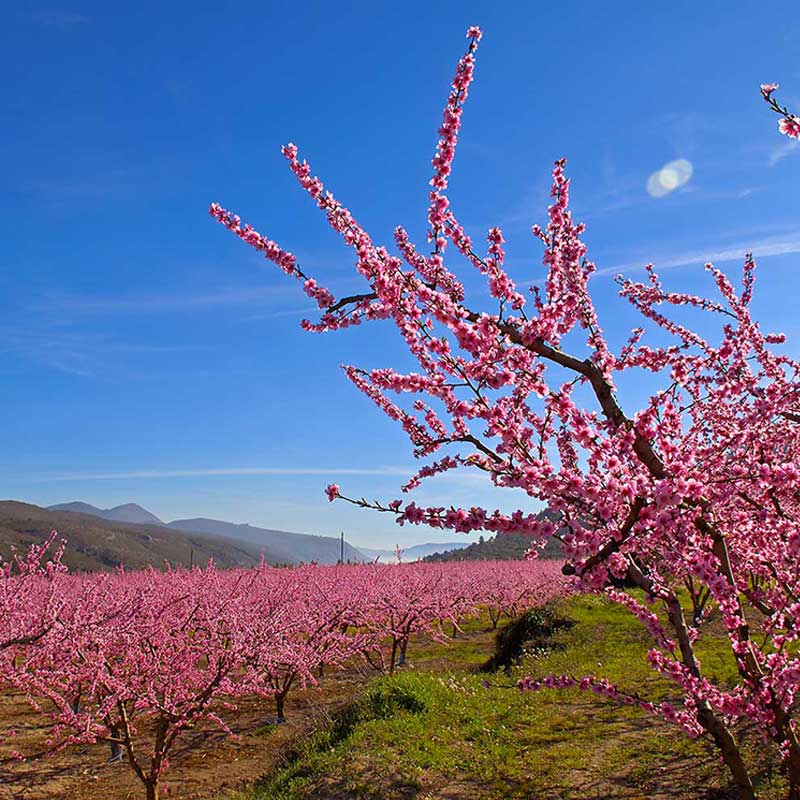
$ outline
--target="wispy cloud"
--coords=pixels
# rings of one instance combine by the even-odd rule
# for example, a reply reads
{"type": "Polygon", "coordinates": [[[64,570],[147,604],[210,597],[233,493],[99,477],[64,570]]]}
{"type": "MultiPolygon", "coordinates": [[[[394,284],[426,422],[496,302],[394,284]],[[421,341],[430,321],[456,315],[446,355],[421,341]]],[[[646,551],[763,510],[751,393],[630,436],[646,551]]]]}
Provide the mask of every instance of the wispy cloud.
{"type": "Polygon", "coordinates": [[[114,366],[120,355],[129,354],[155,355],[180,353],[207,350],[207,347],[196,345],[158,345],[121,341],[103,333],[71,331],[53,327],[18,329],[0,327],[0,352],[11,353],[19,357],[74,375],[89,376],[114,366]]]}
{"type": "Polygon", "coordinates": [[[57,27],[70,27],[83,24],[89,22],[89,18],[85,15],[67,10],[51,8],[37,11],[31,15],[34,22],[48,26],[57,27]]]}
{"type": "Polygon", "coordinates": [[[776,145],[771,151],[768,158],[768,165],[773,168],[784,159],[794,153],[800,152],[800,142],[793,140],[789,140],[776,145]]]}
{"type": "Polygon", "coordinates": [[[654,133],[663,138],[670,144],[675,153],[681,153],[690,158],[709,136],[717,134],[718,122],[715,116],[704,113],[682,111],[667,113],[651,121],[654,133]]]}
{"type": "Polygon", "coordinates": [[[75,312],[90,314],[178,311],[184,309],[198,309],[224,306],[251,305],[297,295],[297,286],[287,285],[264,285],[232,286],[206,290],[132,296],[81,296],[65,294],[54,294],[31,305],[31,310],[50,313],[54,311],[75,312]]]}
{"type": "Polygon", "coordinates": [[[706,250],[695,250],[667,254],[599,269],[596,274],[601,275],[612,275],[631,271],[642,270],[648,261],[652,262],[657,270],[661,270],[689,266],[700,266],[708,262],[719,264],[734,261],[743,261],[746,253],[751,252],[756,259],[800,252],[800,229],[785,234],[784,236],[764,238],[757,240],[745,240],[724,246],[710,247],[706,250]]]}
{"type": "Polygon", "coordinates": [[[410,476],[414,471],[413,467],[346,468],[338,467],[226,467],[224,468],[178,469],[146,469],[116,472],[80,473],[68,473],[55,475],[29,476],[27,480],[44,482],[63,481],[79,481],[133,479],[159,479],[238,476],[326,476],[349,475],[386,476],[410,476]]]}
{"type": "Polygon", "coordinates": [[[240,320],[244,322],[257,321],[282,318],[287,317],[296,317],[307,316],[313,319],[321,313],[308,306],[301,308],[290,308],[268,312],[249,315],[240,320]]]}

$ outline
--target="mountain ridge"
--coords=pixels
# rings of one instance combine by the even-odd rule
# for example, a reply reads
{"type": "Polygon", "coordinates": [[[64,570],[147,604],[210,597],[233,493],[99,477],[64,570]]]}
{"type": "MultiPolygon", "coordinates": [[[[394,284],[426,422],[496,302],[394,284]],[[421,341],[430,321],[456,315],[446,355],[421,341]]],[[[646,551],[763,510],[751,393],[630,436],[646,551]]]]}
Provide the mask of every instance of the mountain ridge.
{"type": "MultiPolygon", "coordinates": [[[[148,526],[195,536],[216,537],[250,554],[263,552],[266,561],[275,564],[297,564],[303,562],[334,563],[340,559],[341,541],[334,537],[253,526],[247,523],[236,523],[205,517],[178,519],[167,522],[137,503],[127,503],[104,509],[79,500],[51,505],[46,510],[51,512],[81,515],[127,525],[148,526]]],[[[467,540],[441,543],[427,542],[401,549],[401,560],[412,561],[465,549],[471,545],[467,540]]],[[[372,561],[395,562],[395,550],[380,548],[361,548],[344,542],[344,560],[353,562],[372,561]]]]}
{"type": "Polygon", "coordinates": [[[125,522],[136,524],[150,524],[165,525],[163,521],[143,507],[135,503],[126,503],[107,509],[102,509],[81,501],[72,501],[48,506],[46,510],[55,511],[63,511],[87,514],[112,521],[125,522]]]}
{"type": "MultiPolygon", "coordinates": [[[[257,527],[244,523],[235,523],[203,517],[173,520],[166,522],[137,503],[126,503],[106,510],[82,501],[72,501],[49,506],[47,510],[56,512],[87,515],[110,521],[131,524],[159,526],[163,529],[219,537],[243,546],[249,551],[264,552],[269,563],[296,564],[303,562],[334,563],[339,560],[341,552],[341,541],[334,537],[257,527]]],[[[357,562],[369,560],[353,546],[345,542],[344,551],[344,560],[357,562]]]]}
{"type": "MultiPolygon", "coordinates": [[[[210,560],[225,568],[257,565],[261,556],[260,550],[244,543],[200,533],[170,530],[163,525],[142,525],[105,519],[95,515],[66,510],[53,510],[14,500],[0,501],[0,555],[8,559],[13,548],[24,551],[32,544],[42,544],[52,530],[58,531],[59,539],[66,542],[63,561],[73,571],[107,571],[122,566],[128,569],[139,569],[151,566],[162,569],[167,563],[173,566],[201,565],[210,560]]],[[[277,564],[271,552],[265,552],[265,559],[277,564]]]]}
{"type": "MultiPolygon", "coordinates": [[[[340,558],[340,540],[331,537],[263,528],[243,523],[232,523],[220,520],[199,517],[195,518],[174,520],[166,524],[168,528],[185,531],[193,531],[220,536],[252,545],[266,545],[286,563],[311,562],[334,563],[340,558]]],[[[363,554],[345,541],[344,550],[344,561],[362,561],[366,560],[363,554]]]]}

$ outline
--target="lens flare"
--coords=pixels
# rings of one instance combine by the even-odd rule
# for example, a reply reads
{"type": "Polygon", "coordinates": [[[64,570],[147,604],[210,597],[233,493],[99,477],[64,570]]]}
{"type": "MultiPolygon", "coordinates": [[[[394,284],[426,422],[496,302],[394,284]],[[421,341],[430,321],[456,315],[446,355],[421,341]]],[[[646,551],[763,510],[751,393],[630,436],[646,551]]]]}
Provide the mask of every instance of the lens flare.
{"type": "Polygon", "coordinates": [[[651,174],[647,182],[647,191],[653,198],[661,198],[686,184],[691,178],[693,171],[693,165],[686,159],[677,159],[666,164],[658,170],[651,174]]]}

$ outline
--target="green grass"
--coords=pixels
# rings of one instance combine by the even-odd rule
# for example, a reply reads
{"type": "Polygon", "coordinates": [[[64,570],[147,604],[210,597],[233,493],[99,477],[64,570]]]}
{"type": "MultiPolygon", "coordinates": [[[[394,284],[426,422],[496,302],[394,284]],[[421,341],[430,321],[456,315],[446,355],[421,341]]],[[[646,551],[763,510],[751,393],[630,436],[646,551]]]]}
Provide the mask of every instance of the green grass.
{"type": "MultiPolygon", "coordinates": [[[[595,597],[580,596],[561,603],[555,611],[574,620],[575,626],[555,632],[554,646],[543,655],[526,657],[507,674],[476,672],[491,654],[487,636],[472,636],[486,621],[472,621],[443,653],[450,659],[442,672],[443,647],[434,643],[409,649],[410,668],[372,681],[357,701],[328,729],[300,743],[281,769],[267,777],[240,800],[307,800],[311,798],[354,798],[391,800],[403,798],[480,798],[484,800],[549,798],[722,798],[728,782],[723,766],[706,745],[692,741],[675,728],[653,720],[642,712],[573,689],[521,694],[513,687],[520,676],[555,673],[596,674],[651,699],[674,698],[674,689],[649,668],[644,658],[651,641],[648,635],[626,610],[595,597]]],[[[697,649],[720,682],[730,679],[735,671],[722,641],[710,641],[697,649]]],[[[770,776],[760,776],[764,797],[778,797],[779,785],[770,788],[770,776]]],[[[760,755],[754,742],[749,757],[755,766],[760,755]]]]}

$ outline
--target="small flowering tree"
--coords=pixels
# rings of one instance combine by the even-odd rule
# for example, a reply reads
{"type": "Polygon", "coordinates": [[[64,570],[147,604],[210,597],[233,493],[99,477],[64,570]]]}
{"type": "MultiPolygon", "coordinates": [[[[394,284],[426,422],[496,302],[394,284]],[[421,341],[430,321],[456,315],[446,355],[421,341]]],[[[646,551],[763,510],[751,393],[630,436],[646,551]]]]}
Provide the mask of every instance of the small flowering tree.
{"type": "Polygon", "coordinates": [[[482,563],[480,586],[475,587],[476,600],[487,608],[492,627],[495,630],[500,620],[504,615],[512,619],[528,608],[556,600],[567,595],[571,590],[573,582],[561,574],[560,564],[553,561],[526,560],[519,562],[487,561],[482,563]]]}
{"type": "Polygon", "coordinates": [[[51,559],[45,562],[46,555],[53,547],[57,534],[56,530],[51,532],[47,539],[40,545],[33,544],[25,555],[14,552],[10,560],[0,562],[0,652],[20,648],[38,641],[53,627],[57,618],[62,598],[59,590],[67,567],[61,563],[63,546],[56,548],[51,559]]]}
{"type": "Polygon", "coordinates": [[[8,682],[26,693],[32,705],[53,720],[52,748],[57,749],[74,743],[107,741],[121,751],[144,787],[147,800],[155,800],[176,739],[202,719],[211,720],[228,730],[218,713],[238,691],[249,632],[238,620],[246,598],[241,586],[248,573],[242,573],[239,581],[229,580],[211,567],[190,572],[159,574],[151,571],[74,580],[61,622],[27,651],[6,668],[8,682]]]}
{"type": "Polygon", "coordinates": [[[366,637],[349,627],[358,618],[364,595],[359,573],[351,566],[326,569],[311,566],[279,571],[263,570],[252,586],[252,593],[257,602],[246,604],[245,612],[250,622],[247,626],[252,647],[246,658],[247,684],[259,694],[273,696],[275,703],[277,722],[285,722],[285,703],[292,687],[318,683],[313,672],[321,674],[325,666],[339,666],[362,651],[366,637]]]}
{"type": "MultiPolygon", "coordinates": [[[[417,372],[343,367],[348,378],[408,434],[417,457],[437,457],[412,476],[403,490],[409,491],[431,476],[454,469],[480,470],[498,487],[520,491],[560,514],[561,533],[552,522],[520,510],[509,513],[478,508],[424,507],[396,500],[386,503],[347,498],[332,484],[327,495],[396,516],[398,524],[421,524],[463,532],[478,530],[562,538],[569,570],[587,587],[628,608],[654,638],[648,658],[654,669],[672,680],[683,705],[639,703],[643,708],[680,725],[690,736],[707,738],[718,747],[742,799],[755,798],[755,788],[735,735],[738,724],[751,725],[776,745],[790,785],[789,798],[800,800],[800,751],[795,712],[800,673],[797,645],[800,621],[800,364],[775,350],[785,337],[763,332],[750,313],[756,264],[746,255],[740,289],[710,264],[706,266],[719,296],[712,298],[667,290],[650,266],[646,282],[619,279],[620,293],[644,318],[625,346],[615,353],[604,335],[588,285],[595,269],[581,238],[585,228],[572,220],[564,160],[555,162],[548,224],[532,231],[544,248],[544,288],[520,291],[504,267],[504,235],[498,227],[488,231],[485,248],[472,240],[459,222],[446,191],[482,31],[473,26],[450,89],[434,157],[427,212],[429,252],[418,250],[402,226],[395,229],[395,252],[376,243],[289,144],[282,149],[291,170],[354,254],[364,291],[338,298],[305,272],[293,255],[215,203],[211,215],[301,284],[322,311],[318,321],[301,323],[308,332],[329,332],[377,320],[393,322],[418,364],[417,372]],[[713,610],[719,611],[739,678],[733,685],[718,685],[705,670],[695,650],[713,610]],[[617,393],[617,375],[639,369],[662,382],[639,411],[628,411],[617,393]],[[484,277],[494,306],[482,311],[469,301],[447,248],[484,277]],[[691,313],[719,322],[712,338],[699,333],[691,313]],[[638,597],[617,588],[622,578],[639,590],[638,597]],[[659,345],[646,344],[645,327],[658,334],[659,345]]],[[[763,95],[780,117],[780,131],[798,138],[799,120],[772,100],[773,86],[764,86],[763,95]]],[[[588,675],[577,683],[624,702],[639,702],[601,679],[588,675]]],[[[575,685],[576,678],[549,679],[547,685],[575,685]]]]}
{"type": "Polygon", "coordinates": [[[379,649],[380,663],[379,668],[390,673],[405,663],[410,638],[417,634],[428,634],[434,641],[447,642],[442,626],[445,620],[455,624],[459,612],[474,611],[476,604],[467,600],[467,586],[453,570],[449,573],[432,565],[418,563],[379,568],[379,580],[373,583],[366,604],[365,624],[367,628],[389,642],[388,654],[379,649]]]}

